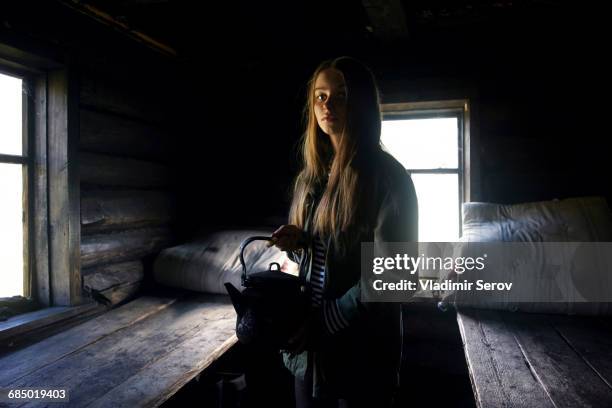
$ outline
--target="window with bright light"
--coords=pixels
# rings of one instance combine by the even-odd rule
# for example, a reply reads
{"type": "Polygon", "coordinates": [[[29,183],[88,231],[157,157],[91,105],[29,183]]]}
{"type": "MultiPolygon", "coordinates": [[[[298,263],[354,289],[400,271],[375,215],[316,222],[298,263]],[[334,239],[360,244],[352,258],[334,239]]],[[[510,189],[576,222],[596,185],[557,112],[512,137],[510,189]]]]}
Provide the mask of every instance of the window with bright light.
{"type": "MultiPolygon", "coordinates": [[[[71,159],[78,145],[78,100],[72,96],[78,89],[64,62],[0,44],[0,190],[2,194],[0,198],[0,327],[6,319],[47,307],[76,305],[81,302],[80,274],[80,265],[78,261],[80,233],[78,228],[79,206],[78,183],[76,161],[71,159]]],[[[36,314],[26,318],[36,320],[36,314]]]]}
{"type": "Polygon", "coordinates": [[[0,73],[0,190],[2,194],[0,201],[0,298],[19,295],[24,296],[24,277],[27,255],[27,233],[24,231],[27,213],[27,178],[28,168],[27,143],[24,143],[24,135],[22,79],[0,73]]]}
{"type": "Polygon", "coordinates": [[[461,234],[461,225],[460,210],[463,199],[464,173],[464,106],[455,102],[455,108],[444,107],[433,108],[429,102],[429,109],[418,109],[418,104],[405,104],[404,109],[400,103],[386,110],[383,105],[383,118],[381,140],[387,151],[403,164],[413,181],[418,199],[419,221],[419,242],[453,242],[458,240],[461,234]]]}

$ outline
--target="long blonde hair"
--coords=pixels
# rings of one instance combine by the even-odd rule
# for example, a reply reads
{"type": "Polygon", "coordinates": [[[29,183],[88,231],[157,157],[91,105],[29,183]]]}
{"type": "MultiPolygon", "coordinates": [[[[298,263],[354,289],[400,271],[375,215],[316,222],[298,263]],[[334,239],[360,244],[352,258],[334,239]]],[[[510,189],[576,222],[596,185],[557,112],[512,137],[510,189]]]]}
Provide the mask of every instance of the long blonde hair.
{"type": "Polygon", "coordinates": [[[311,222],[311,233],[327,236],[331,235],[336,245],[348,244],[347,236],[355,236],[354,232],[365,227],[359,224],[368,220],[362,217],[367,209],[367,195],[365,191],[371,178],[380,147],[381,116],[379,106],[379,96],[373,75],[369,69],[359,61],[349,57],[341,57],[336,59],[325,61],[318,66],[308,83],[307,100],[305,107],[306,129],[302,139],[302,147],[301,151],[303,166],[294,183],[293,196],[289,214],[289,222],[303,228],[306,221],[307,205],[313,202],[314,196],[324,182],[329,170],[329,178],[311,222]],[[318,126],[314,110],[315,93],[314,88],[315,82],[319,74],[327,68],[334,68],[343,74],[347,92],[347,112],[345,126],[338,143],[336,155],[329,137],[318,126]],[[340,236],[344,236],[343,243],[340,236]]]}

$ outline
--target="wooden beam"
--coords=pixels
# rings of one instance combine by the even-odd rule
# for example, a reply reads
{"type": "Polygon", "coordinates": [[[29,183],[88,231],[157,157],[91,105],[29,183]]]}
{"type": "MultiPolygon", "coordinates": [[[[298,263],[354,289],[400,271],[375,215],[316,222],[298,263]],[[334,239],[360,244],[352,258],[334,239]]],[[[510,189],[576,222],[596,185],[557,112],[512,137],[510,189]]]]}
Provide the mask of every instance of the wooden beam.
{"type": "Polygon", "coordinates": [[[28,158],[24,156],[12,155],[4,154],[0,154],[0,162],[3,163],[25,164],[29,163],[28,162],[28,158]]]}
{"type": "Polygon", "coordinates": [[[109,288],[99,293],[101,295],[107,300],[109,306],[114,306],[119,304],[136,298],[139,293],[142,286],[142,281],[136,281],[138,282],[125,283],[109,288]]]}
{"type": "Polygon", "coordinates": [[[134,29],[128,25],[114,18],[109,14],[92,5],[76,0],[69,1],[67,0],[59,0],[65,5],[93,19],[118,31],[134,40],[142,43],[148,47],[164,55],[175,57],[179,54],[171,47],[157,40],[138,30],[134,29]]]}
{"type": "Polygon", "coordinates": [[[170,167],[164,165],[147,161],[123,158],[105,155],[81,152],[79,163],[80,180],[82,184],[105,186],[150,187],[164,187],[170,185],[171,179],[170,167]]]}
{"type": "Polygon", "coordinates": [[[371,23],[371,31],[377,37],[384,40],[400,40],[407,39],[409,35],[406,22],[404,11],[400,0],[361,0],[371,23]]]}
{"type": "Polygon", "coordinates": [[[162,191],[128,190],[83,190],[81,198],[81,215],[82,233],[87,235],[104,231],[133,228],[160,226],[170,224],[176,214],[175,207],[175,200],[170,193],[162,191]]]}
{"type": "Polygon", "coordinates": [[[38,77],[33,85],[34,91],[34,140],[30,154],[33,158],[32,163],[32,184],[33,192],[32,219],[32,240],[31,251],[33,251],[31,272],[34,276],[33,289],[36,294],[36,298],[42,306],[51,306],[49,251],[48,194],[47,131],[47,81],[46,77],[38,77]]]}
{"type": "Polygon", "coordinates": [[[77,305],[81,303],[80,249],[80,210],[77,150],[78,146],[78,88],[67,68],[62,70],[52,71],[48,74],[48,186],[49,223],[50,231],[49,247],[51,271],[51,285],[53,304],[57,306],[77,305]]]}
{"type": "Polygon", "coordinates": [[[173,239],[171,232],[168,228],[145,228],[143,229],[130,230],[122,232],[84,236],[81,245],[81,264],[85,267],[89,267],[117,262],[119,261],[139,259],[147,255],[153,254],[170,245],[173,239]]]}
{"type": "Polygon", "coordinates": [[[82,108],[80,114],[80,150],[95,153],[100,153],[164,162],[171,161],[170,148],[170,139],[164,131],[159,130],[159,126],[153,126],[136,120],[132,120],[108,113],[98,112],[82,108]]]}
{"type": "Polygon", "coordinates": [[[138,260],[112,264],[94,268],[83,269],[83,284],[85,288],[93,289],[99,291],[103,291],[117,286],[139,282],[144,279],[143,265],[142,261],[138,260]]]}
{"type": "Polygon", "coordinates": [[[130,119],[134,119],[158,126],[167,122],[171,114],[170,108],[174,102],[167,99],[172,97],[165,86],[151,79],[136,78],[131,80],[125,77],[110,77],[98,72],[83,71],[80,80],[80,103],[83,108],[91,110],[119,115],[130,119]]]}
{"type": "Polygon", "coordinates": [[[60,55],[55,55],[51,58],[41,56],[50,52],[48,48],[33,47],[32,44],[27,44],[22,37],[8,35],[7,33],[2,33],[2,41],[0,44],[0,60],[4,66],[23,74],[43,74],[48,70],[62,69],[62,64],[56,61],[60,55]],[[20,45],[8,45],[13,43],[20,45]],[[25,51],[26,47],[31,51],[25,51]]]}

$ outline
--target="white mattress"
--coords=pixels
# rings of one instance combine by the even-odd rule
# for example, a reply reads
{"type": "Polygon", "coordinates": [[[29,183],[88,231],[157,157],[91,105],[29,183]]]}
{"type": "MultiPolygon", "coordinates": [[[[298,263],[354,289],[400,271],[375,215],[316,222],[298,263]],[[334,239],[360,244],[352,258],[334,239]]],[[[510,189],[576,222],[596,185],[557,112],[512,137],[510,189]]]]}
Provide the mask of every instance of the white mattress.
{"type": "Polygon", "coordinates": [[[475,202],[463,204],[463,229],[462,242],[489,242],[493,241],[508,242],[571,242],[612,241],[612,217],[606,201],[603,197],[579,197],[560,200],[544,201],[509,205],[475,202]]]}
{"type": "MultiPolygon", "coordinates": [[[[250,229],[248,230],[226,230],[213,233],[188,243],[165,249],[156,257],[153,267],[154,281],[164,285],[208,293],[227,294],[224,283],[228,281],[241,290],[243,289],[240,283],[242,271],[239,258],[239,245],[245,239],[252,236],[270,236],[273,231],[250,229]]],[[[265,248],[265,241],[256,241],[249,244],[245,251],[244,258],[249,272],[261,271],[269,268],[269,263],[278,262],[281,266],[281,270],[290,273],[297,274],[297,265],[289,260],[285,254],[275,247],[265,248]]]]}
{"type": "MultiPolygon", "coordinates": [[[[464,203],[463,208],[463,233],[460,242],[608,242],[612,241],[612,215],[604,197],[580,197],[574,198],[509,205],[486,203],[464,203]]],[[[552,302],[512,302],[504,300],[503,291],[494,301],[475,291],[464,292],[446,292],[445,301],[471,307],[530,312],[595,315],[612,313],[612,303],[606,302],[566,301],[552,302]]],[[[544,295],[555,290],[554,284],[556,277],[550,274],[554,272],[543,267],[554,263],[555,260],[540,259],[534,256],[528,263],[523,265],[513,264],[499,270],[484,269],[477,278],[493,281],[512,281],[511,277],[521,276],[526,288],[538,289],[538,299],[553,298],[544,295]]],[[[583,276],[612,292],[612,271],[603,269],[576,272],[583,276]]],[[[536,245],[531,245],[534,253],[538,253],[536,245]]],[[[469,246],[462,246],[465,250],[469,252],[469,246]]],[[[471,255],[466,253],[453,255],[471,255]]]]}

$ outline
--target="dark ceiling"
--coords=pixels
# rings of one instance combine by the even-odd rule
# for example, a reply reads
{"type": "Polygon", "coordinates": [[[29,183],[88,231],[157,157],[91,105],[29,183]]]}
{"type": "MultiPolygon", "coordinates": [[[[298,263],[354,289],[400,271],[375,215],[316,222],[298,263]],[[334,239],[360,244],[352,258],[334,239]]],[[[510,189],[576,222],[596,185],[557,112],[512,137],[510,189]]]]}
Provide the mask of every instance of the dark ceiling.
{"type": "Polygon", "coordinates": [[[501,41],[546,33],[551,27],[568,28],[580,22],[580,14],[595,13],[594,9],[584,8],[577,10],[564,2],[536,0],[476,0],[472,1],[418,0],[323,0],[216,2],[201,2],[182,0],[62,0],[63,3],[106,23],[141,41],[144,34],[149,42],[170,49],[182,60],[197,60],[211,51],[218,55],[239,54],[253,60],[273,57],[305,55],[319,56],[341,52],[353,54],[382,52],[385,48],[398,46],[439,43],[449,47],[475,40],[501,41]]]}

